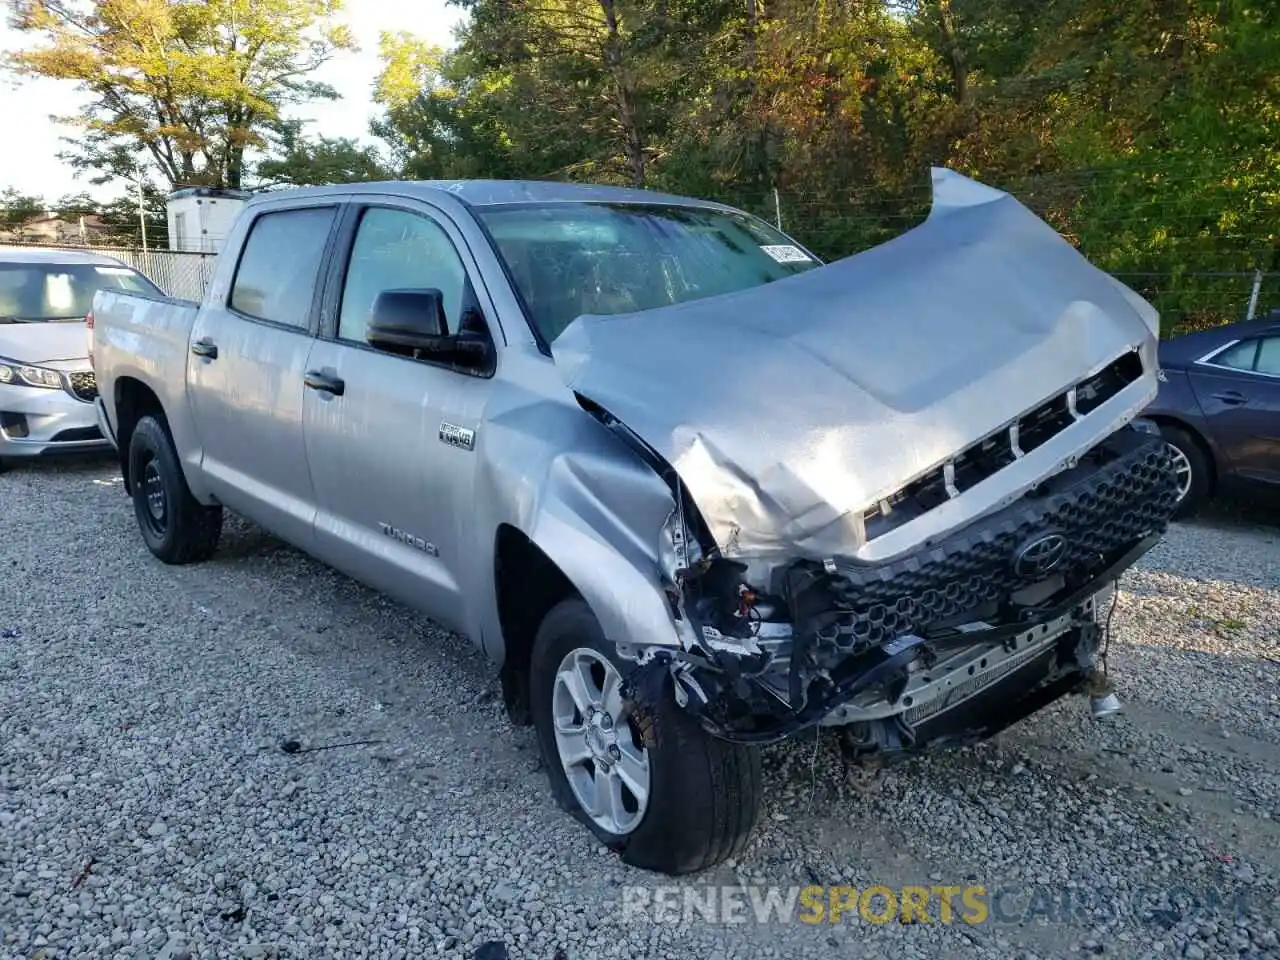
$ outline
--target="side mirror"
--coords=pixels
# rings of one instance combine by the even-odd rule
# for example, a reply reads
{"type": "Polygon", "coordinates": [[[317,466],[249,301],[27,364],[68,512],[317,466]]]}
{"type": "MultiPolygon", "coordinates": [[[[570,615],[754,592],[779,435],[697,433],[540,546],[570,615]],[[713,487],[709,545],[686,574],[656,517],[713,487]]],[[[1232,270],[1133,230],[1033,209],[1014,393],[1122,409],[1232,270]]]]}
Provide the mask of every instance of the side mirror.
{"type": "Polygon", "coordinates": [[[442,293],[437,288],[385,290],[375,300],[371,319],[366,331],[366,340],[370,345],[387,352],[454,365],[469,371],[484,373],[492,369],[494,349],[481,316],[464,313],[461,330],[453,334],[448,333],[442,293]]]}
{"type": "Polygon", "coordinates": [[[379,293],[374,303],[371,318],[366,331],[366,340],[373,346],[393,352],[406,352],[418,350],[439,350],[440,341],[447,338],[447,327],[442,292],[436,288],[388,290],[379,293]]]}

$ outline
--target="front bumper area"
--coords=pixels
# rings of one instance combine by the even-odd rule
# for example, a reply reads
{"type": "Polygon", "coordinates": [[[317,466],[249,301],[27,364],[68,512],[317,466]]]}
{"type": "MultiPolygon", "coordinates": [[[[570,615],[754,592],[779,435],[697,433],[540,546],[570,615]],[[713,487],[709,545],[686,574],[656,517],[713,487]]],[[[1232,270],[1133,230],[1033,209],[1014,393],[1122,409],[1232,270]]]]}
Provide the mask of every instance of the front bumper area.
{"type": "MultiPolygon", "coordinates": [[[[736,742],[771,743],[820,724],[842,726],[860,754],[897,754],[933,743],[954,743],[988,736],[1082,685],[1091,673],[1101,634],[1095,619],[1095,599],[1160,539],[1176,503],[1176,479],[1163,441],[1135,430],[1123,429],[1015,502],[907,555],[874,565],[837,558],[823,562],[797,561],[777,573],[771,596],[790,623],[754,623],[746,637],[760,652],[751,658],[708,653],[705,664],[692,654],[672,668],[679,700],[693,710],[711,733],[736,742]]],[[[732,632],[725,618],[712,625],[723,635],[732,632]]]]}
{"type": "Polygon", "coordinates": [[[111,449],[99,430],[94,404],[78,398],[68,391],[5,385],[0,387],[0,458],[32,458],[99,451],[111,449]]]}
{"type": "Polygon", "coordinates": [[[788,596],[797,634],[812,633],[835,651],[857,652],[905,633],[931,631],[972,620],[1004,619],[1019,612],[1018,593],[1040,580],[1036,566],[1019,567],[1019,553],[1049,534],[1062,538],[1064,552],[1049,572],[1062,578],[1064,587],[1081,584],[1107,563],[1105,558],[1165,528],[1177,503],[1177,481],[1163,440],[1125,428],[1084,456],[1076,466],[1061,472],[1009,506],[900,558],[873,566],[837,562],[834,572],[819,564],[797,563],[786,570],[782,590],[788,596]]]}

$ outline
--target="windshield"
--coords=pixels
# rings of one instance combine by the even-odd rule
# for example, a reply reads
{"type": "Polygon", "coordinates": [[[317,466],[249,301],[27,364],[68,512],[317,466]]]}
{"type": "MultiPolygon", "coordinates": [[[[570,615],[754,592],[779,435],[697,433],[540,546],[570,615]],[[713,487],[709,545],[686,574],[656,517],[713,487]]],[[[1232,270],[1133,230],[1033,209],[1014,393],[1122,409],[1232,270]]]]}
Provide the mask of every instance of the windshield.
{"type": "Polygon", "coordinates": [[[615,314],[645,310],[762,285],[820,265],[784,235],[760,221],[745,215],[698,207],[589,203],[481,207],[478,213],[489,230],[544,340],[551,343],[577,316],[615,314]]]}
{"type": "Polygon", "coordinates": [[[125,266],[108,264],[76,264],[0,262],[0,322],[42,322],[71,319],[82,319],[90,311],[95,293],[100,289],[118,289],[134,293],[159,294],[159,289],[139,273],[125,266]]]}

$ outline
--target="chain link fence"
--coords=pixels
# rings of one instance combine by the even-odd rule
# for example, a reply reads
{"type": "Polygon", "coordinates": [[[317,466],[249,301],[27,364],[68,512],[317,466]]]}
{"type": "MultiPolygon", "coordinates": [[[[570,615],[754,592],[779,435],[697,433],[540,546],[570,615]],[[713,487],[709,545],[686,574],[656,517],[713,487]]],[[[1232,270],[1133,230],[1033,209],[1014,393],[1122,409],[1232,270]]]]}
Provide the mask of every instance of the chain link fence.
{"type": "Polygon", "coordinates": [[[46,250],[65,250],[69,252],[102,254],[113,257],[143,273],[170,296],[201,301],[213,274],[215,254],[148,249],[128,246],[107,246],[59,245],[0,242],[0,249],[28,248],[46,250]]]}
{"type": "Polygon", "coordinates": [[[202,299],[212,278],[216,254],[209,253],[144,250],[130,248],[118,248],[103,251],[138,269],[171,296],[198,301],[202,299]]]}
{"type": "Polygon", "coordinates": [[[1265,317],[1280,309],[1280,273],[1258,271],[1216,272],[1187,271],[1175,273],[1115,273],[1117,278],[1140,294],[1160,311],[1162,331],[1187,333],[1233,322],[1265,317]]]}

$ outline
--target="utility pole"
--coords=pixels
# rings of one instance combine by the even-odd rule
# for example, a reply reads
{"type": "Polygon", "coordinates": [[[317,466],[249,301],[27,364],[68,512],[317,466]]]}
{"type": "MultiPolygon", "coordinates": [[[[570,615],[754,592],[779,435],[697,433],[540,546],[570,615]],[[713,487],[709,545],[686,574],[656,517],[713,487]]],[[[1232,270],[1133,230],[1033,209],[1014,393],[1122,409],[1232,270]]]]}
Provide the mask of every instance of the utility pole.
{"type": "Polygon", "coordinates": [[[1264,275],[1262,269],[1255,269],[1252,287],[1247,311],[1246,320],[1251,321],[1256,317],[1261,288],[1264,275]]]}
{"type": "Polygon", "coordinates": [[[138,212],[140,225],[142,252],[147,254],[147,239],[145,217],[144,197],[142,179],[142,171],[140,167],[138,172],[137,185],[137,194],[138,212]]]}

